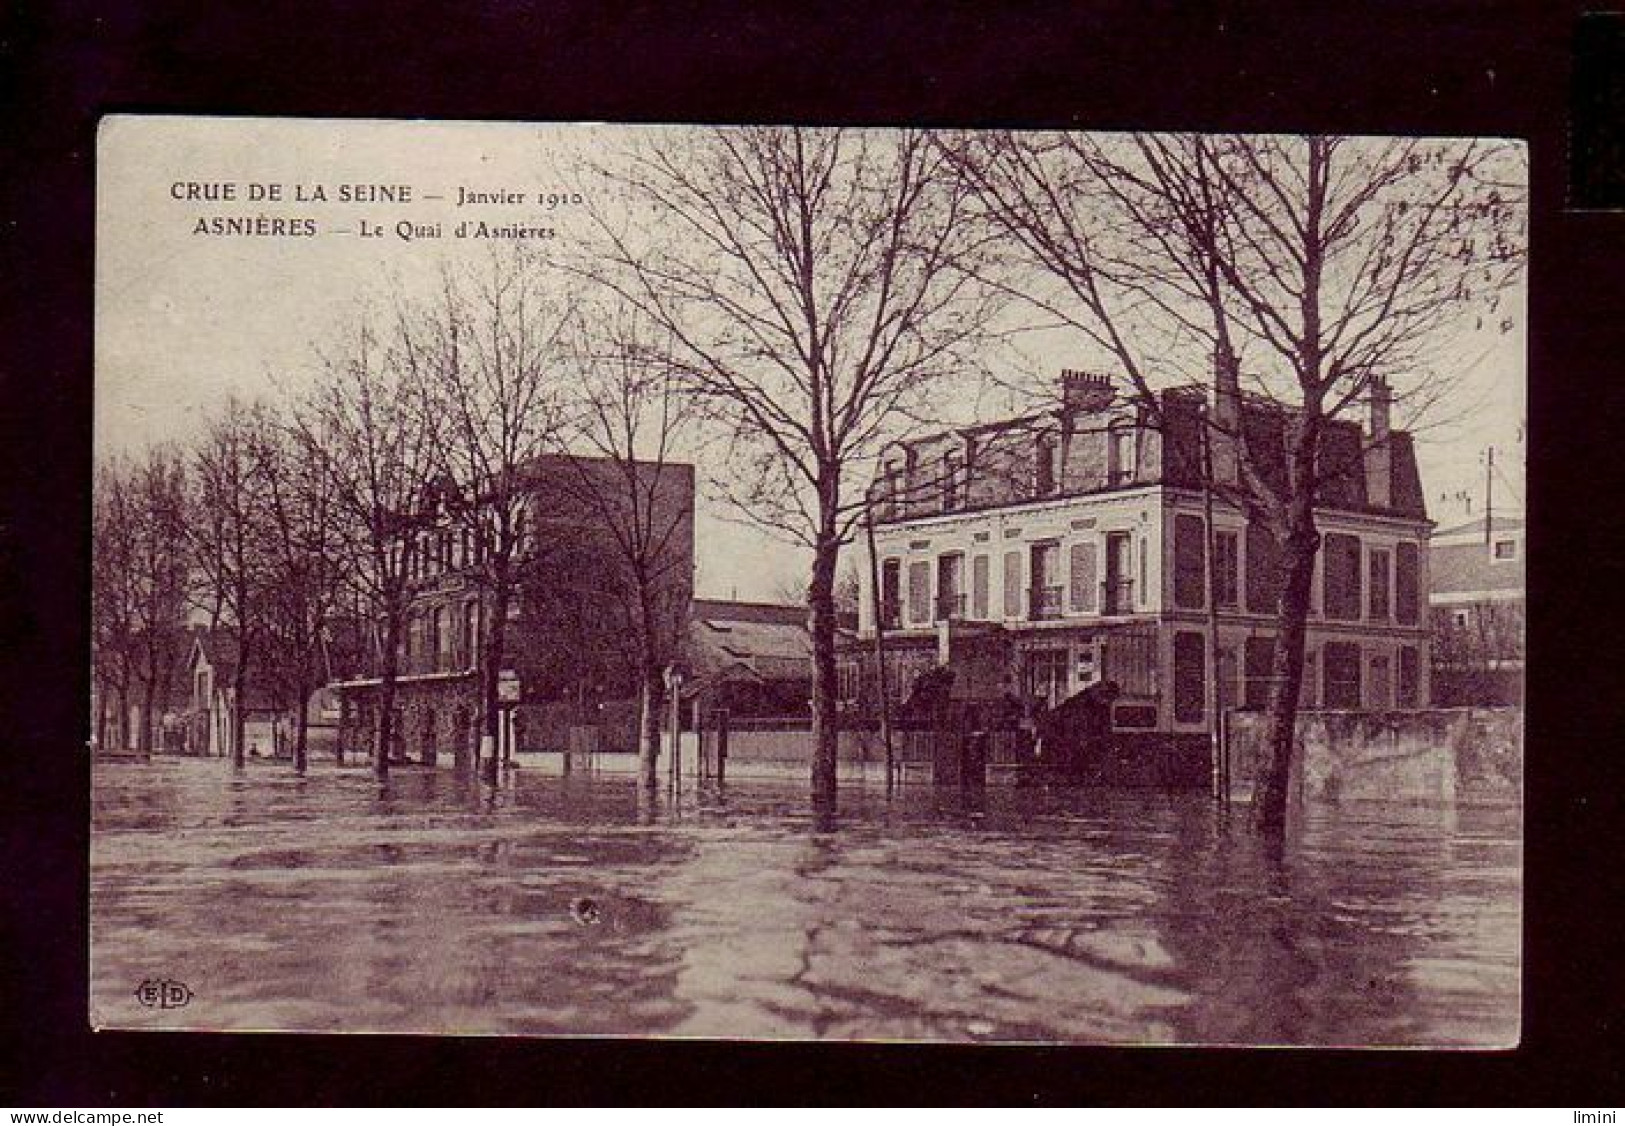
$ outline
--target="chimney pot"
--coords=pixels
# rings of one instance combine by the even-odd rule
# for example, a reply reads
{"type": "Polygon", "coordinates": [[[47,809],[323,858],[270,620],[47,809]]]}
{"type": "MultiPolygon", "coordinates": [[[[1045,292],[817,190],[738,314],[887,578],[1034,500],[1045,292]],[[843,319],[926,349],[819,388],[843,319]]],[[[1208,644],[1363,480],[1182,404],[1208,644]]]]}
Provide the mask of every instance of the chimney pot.
{"type": "Polygon", "coordinates": [[[1099,411],[1110,407],[1116,397],[1110,376],[1073,369],[1062,369],[1060,378],[1062,405],[1066,410],[1099,411]]]}

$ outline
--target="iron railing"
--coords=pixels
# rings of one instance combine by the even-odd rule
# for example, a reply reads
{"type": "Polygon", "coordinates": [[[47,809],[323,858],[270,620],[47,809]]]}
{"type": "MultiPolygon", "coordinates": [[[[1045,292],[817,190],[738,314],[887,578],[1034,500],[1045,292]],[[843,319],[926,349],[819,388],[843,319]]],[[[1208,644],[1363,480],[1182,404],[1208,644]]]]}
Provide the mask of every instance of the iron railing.
{"type": "Polygon", "coordinates": [[[1056,619],[1062,616],[1063,608],[1063,587],[1059,585],[1033,586],[1029,593],[1030,620],[1056,619]]]}
{"type": "Polygon", "coordinates": [[[1101,613],[1107,616],[1128,614],[1133,612],[1133,580],[1129,579],[1105,580],[1101,585],[1101,613]]]}

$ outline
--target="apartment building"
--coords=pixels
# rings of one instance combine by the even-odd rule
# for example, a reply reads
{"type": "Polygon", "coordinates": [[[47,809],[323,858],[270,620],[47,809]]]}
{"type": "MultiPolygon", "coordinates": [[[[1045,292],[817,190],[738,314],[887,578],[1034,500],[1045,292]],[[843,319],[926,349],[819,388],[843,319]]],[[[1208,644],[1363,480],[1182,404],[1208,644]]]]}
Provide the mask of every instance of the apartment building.
{"type": "MultiPolygon", "coordinates": [[[[1269,531],[1234,503],[1240,442],[1266,474],[1284,474],[1288,413],[1275,403],[1240,392],[1236,375],[1221,371],[1211,396],[1201,387],[1161,391],[1155,413],[1118,396],[1108,376],[1063,371],[1058,405],[1030,415],[948,431],[897,444],[885,453],[872,493],[876,565],[862,566],[859,635],[843,656],[853,697],[871,696],[876,603],[869,574],[878,575],[890,693],[904,698],[918,673],[940,664],[954,668],[956,695],[971,699],[1011,694],[1053,705],[1103,678],[1120,686],[1112,720],[1117,731],[1185,735],[1206,734],[1223,708],[1262,708],[1269,691],[1275,636],[1279,549],[1269,531]],[[1212,409],[1218,435],[1204,450],[1204,412],[1212,409]]],[[[1416,708],[1428,703],[1429,638],[1426,614],[1428,522],[1411,435],[1391,427],[1392,394],[1380,383],[1369,398],[1366,420],[1335,420],[1326,435],[1317,519],[1321,533],[1306,651],[1303,704],[1328,709],[1416,708]]]]}

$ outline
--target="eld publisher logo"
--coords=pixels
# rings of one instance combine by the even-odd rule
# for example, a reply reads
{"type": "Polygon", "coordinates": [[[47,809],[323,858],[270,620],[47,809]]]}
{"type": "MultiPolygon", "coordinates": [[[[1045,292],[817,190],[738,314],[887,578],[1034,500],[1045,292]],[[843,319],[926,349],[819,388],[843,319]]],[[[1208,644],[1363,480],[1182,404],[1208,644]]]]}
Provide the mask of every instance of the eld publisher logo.
{"type": "Polygon", "coordinates": [[[135,996],[143,1006],[150,1008],[175,1009],[187,1005],[193,997],[193,993],[188,986],[181,982],[168,979],[146,979],[135,989],[135,996]]]}

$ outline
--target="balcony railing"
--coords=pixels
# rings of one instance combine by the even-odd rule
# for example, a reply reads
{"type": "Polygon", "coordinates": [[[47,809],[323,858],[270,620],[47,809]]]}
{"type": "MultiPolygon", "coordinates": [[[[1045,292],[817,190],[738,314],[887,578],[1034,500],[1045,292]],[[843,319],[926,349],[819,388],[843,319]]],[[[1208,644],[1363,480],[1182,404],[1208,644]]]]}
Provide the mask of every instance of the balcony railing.
{"type": "Polygon", "coordinates": [[[1101,585],[1101,598],[1102,614],[1108,616],[1129,614],[1133,612],[1133,581],[1129,579],[1103,581],[1101,585]]]}
{"type": "Polygon", "coordinates": [[[1030,620],[1045,620],[1061,618],[1063,608],[1063,588],[1059,584],[1050,586],[1035,586],[1030,589],[1029,598],[1030,620]]]}
{"type": "Polygon", "coordinates": [[[939,594],[936,600],[936,621],[959,621],[964,619],[966,611],[966,596],[960,592],[949,594],[939,594]]]}

